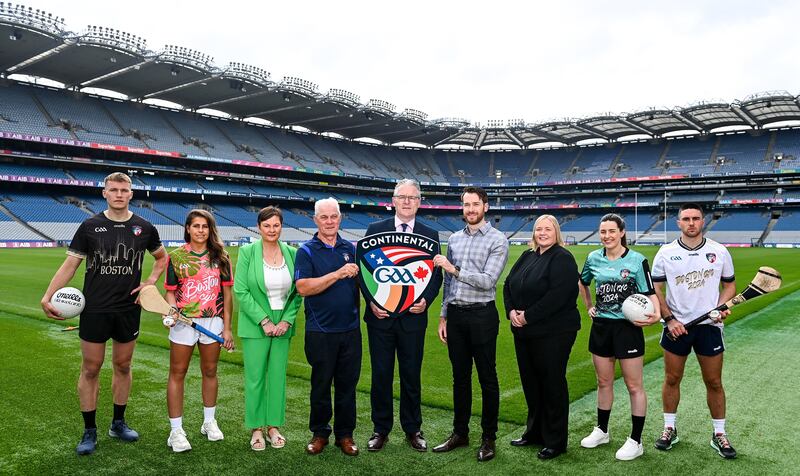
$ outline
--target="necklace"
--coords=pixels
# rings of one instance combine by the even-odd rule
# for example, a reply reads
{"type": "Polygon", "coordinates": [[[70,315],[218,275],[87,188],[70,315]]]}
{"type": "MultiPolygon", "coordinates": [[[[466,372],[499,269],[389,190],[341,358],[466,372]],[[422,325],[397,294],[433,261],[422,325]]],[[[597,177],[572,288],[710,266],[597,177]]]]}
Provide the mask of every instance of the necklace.
{"type": "Polygon", "coordinates": [[[270,250],[265,249],[264,256],[265,261],[273,266],[277,266],[280,258],[282,256],[279,246],[277,252],[272,254],[270,257],[270,250]]]}

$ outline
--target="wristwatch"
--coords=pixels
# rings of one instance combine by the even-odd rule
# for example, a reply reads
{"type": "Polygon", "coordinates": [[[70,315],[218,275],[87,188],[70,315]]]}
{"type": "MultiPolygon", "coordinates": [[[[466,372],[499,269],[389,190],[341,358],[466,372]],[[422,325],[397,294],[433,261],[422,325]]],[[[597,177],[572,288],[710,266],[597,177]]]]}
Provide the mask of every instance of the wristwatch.
{"type": "Polygon", "coordinates": [[[671,315],[663,316],[662,317],[662,318],[665,323],[670,321],[674,319],[674,315],[670,314],[671,315]]]}
{"type": "Polygon", "coordinates": [[[460,266],[456,265],[457,266],[454,266],[456,271],[456,275],[460,274],[460,270],[461,270],[460,266]]]}

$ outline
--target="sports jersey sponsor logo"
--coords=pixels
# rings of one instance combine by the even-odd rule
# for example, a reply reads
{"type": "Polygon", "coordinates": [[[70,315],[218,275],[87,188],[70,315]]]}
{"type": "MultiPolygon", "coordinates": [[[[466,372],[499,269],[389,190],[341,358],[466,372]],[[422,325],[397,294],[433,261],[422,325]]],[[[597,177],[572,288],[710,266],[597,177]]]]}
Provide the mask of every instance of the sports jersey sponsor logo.
{"type": "Polygon", "coordinates": [[[716,254],[714,253],[706,253],[706,258],[710,263],[714,263],[716,260],[716,254]]]}
{"type": "Polygon", "coordinates": [[[140,226],[136,225],[135,224],[132,228],[133,234],[136,236],[140,236],[142,232],[142,228],[140,226]]]}
{"type": "Polygon", "coordinates": [[[94,230],[94,232],[98,233],[107,232],[108,230],[104,227],[95,227],[94,230]]]}
{"type": "Polygon", "coordinates": [[[125,228],[125,225],[123,224],[116,224],[115,223],[114,228],[125,228]]]}
{"type": "Polygon", "coordinates": [[[623,268],[620,272],[620,276],[622,279],[626,279],[630,274],[630,270],[625,268],[623,268]]]}
{"type": "Polygon", "coordinates": [[[438,242],[423,236],[410,233],[396,232],[387,232],[368,236],[357,242],[355,261],[361,271],[359,275],[359,284],[366,298],[382,309],[386,310],[393,316],[398,316],[407,312],[425,293],[433,281],[432,277],[434,272],[433,258],[439,251],[438,242]]]}
{"type": "Polygon", "coordinates": [[[670,256],[670,260],[675,261],[681,261],[682,259],[682,257],[680,256],[670,256]]]}

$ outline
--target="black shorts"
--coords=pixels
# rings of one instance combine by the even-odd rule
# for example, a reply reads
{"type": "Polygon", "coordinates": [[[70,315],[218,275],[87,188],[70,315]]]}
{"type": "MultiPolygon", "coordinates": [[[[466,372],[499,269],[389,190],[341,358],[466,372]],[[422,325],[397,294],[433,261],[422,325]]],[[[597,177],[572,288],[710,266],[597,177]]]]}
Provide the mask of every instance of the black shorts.
{"type": "Polygon", "coordinates": [[[104,343],[111,339],[117,342],[124,343],[130,342],[134,340],[138,337],[139,332],[141,308],[137,307],[129,310],[112,312],[85,312],[80,315],[79,335],[82,340],[94,343],[104,343]]]}
{"type": "Polygon", "coordinates": [[[642,329],[632,324],[625,319],[614,319],[595,317],[592,322],[589,340],[589,350],[592,354],[603,357],[613,357],[619,359],[640,357],[644,355],[644,335],[642,329]]]}
{"type": "Polygon", "coordinates": [[[703,356],[714,356],[724,352],[725,348],[723,332],[723,328],[712,325],[699,325],[687,328],[688,334],[682,335],[674,342],[668,335],[666,326],[662,332],[660,343],[663,349],[679,356],[688,356],[693,349],[695,354],[703,356]]]}

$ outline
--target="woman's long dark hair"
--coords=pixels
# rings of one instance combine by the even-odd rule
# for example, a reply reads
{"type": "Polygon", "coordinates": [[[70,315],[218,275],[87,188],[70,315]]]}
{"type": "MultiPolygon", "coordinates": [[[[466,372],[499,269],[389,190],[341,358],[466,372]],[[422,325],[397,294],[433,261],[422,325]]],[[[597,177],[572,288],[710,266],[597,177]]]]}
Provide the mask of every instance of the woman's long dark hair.
{"type": "Polygon", "coordinates": [[[200,217],[206,220],[209,230],[207,245],[210,261],[214,266],[226,272],[230,266],[230,259],[219,236],[215,219],[211,213],[205,210],[199,209],[193,209],[187,215],[184,230],[184,241],[190,244],[191,238],[188,230],[194,218],[200,217]]]}
{"type": "MultiPolygon", "coordinates": [[[[625,222],[623,218],[619,215],[614,213],[608,213],[601,218],[600,222],[612,221],[618,225],[618,229],[622,232],[626,231],[625,230],[625,222]]],[[[621,244],[623,247],[627,247],[627,233],[621,237],[621,244]]]]}

